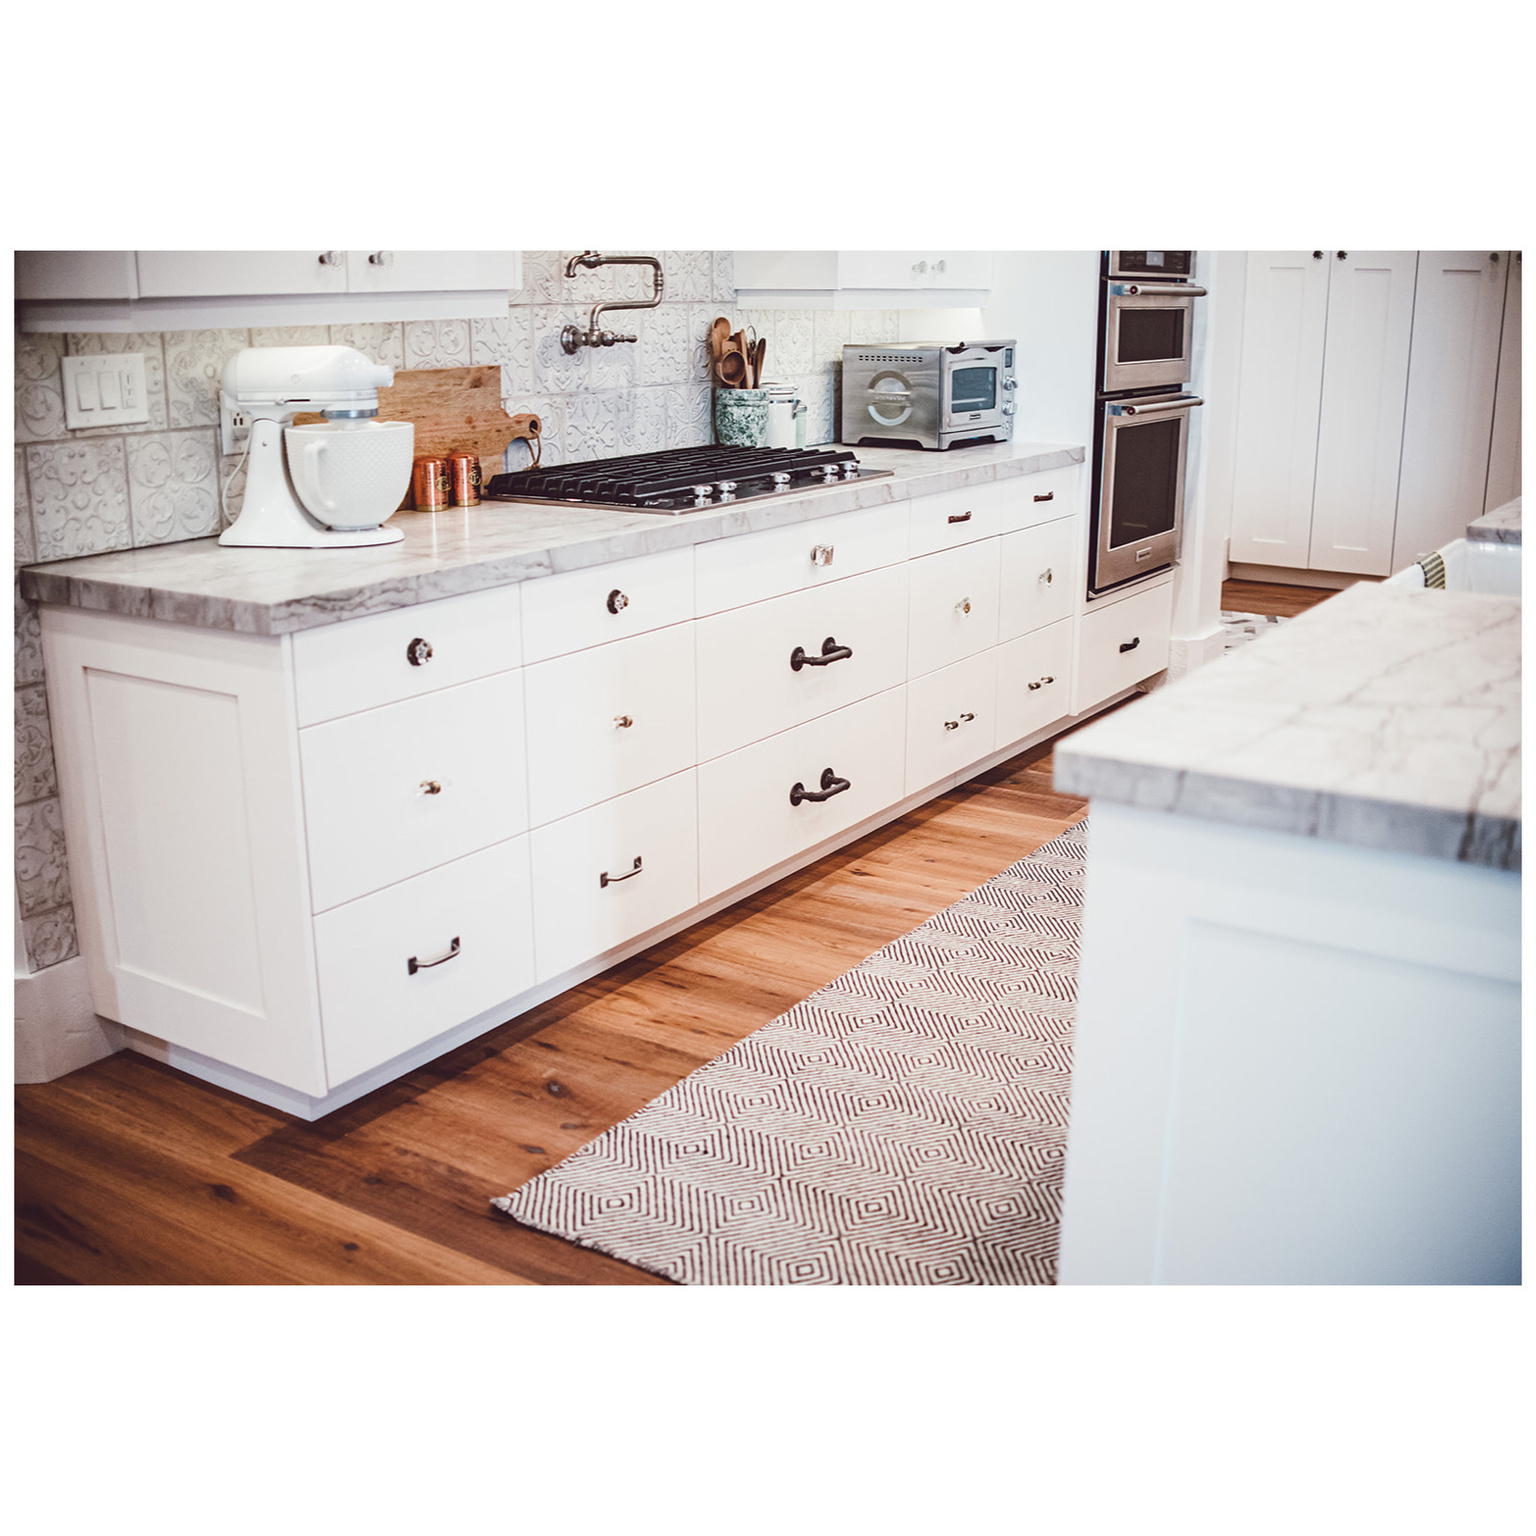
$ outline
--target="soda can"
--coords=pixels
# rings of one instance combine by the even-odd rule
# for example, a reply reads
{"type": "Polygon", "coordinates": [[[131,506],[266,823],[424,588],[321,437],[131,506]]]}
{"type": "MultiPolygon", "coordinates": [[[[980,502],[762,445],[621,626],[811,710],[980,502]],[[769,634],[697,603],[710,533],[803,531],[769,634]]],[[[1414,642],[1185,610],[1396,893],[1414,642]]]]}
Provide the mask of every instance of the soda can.
{"type": "Polygon", "coordinates": [[[421,456],[414,459],[412,485],[414,506],[418,510],[433,511],[442,509],[452,504],[452,488],[449,459],[438,456],[421,456]]]}

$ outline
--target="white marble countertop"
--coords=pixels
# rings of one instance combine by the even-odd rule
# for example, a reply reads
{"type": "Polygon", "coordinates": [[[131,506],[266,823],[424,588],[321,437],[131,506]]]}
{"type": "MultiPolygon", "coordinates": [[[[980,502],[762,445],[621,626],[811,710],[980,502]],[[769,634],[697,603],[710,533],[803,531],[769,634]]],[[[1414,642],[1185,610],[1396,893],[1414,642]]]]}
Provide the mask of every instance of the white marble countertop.
{"type": "Polygon", "coordinates": [[[1517,497],[1468,524],[1467,539],[1474,541],[1489,541],[1521,545],[1522,497],[1517,497]]]}
{"type": "Polygon", "coordinates": [[[1066,793],[1204,819],[1516,870],[1520,868],[1520,601],[1515,598],[1360,583],[1228,655],[1066,738],[1055,751],[1055,786],[1066,793]]]}
{"type": "Polygon", "coordinates": [[[860,466],[894,474],[672,516],[564,505],[487,502],[480,507],[431,513],[399,512],[391,522],[405,533],[402,543],[374,548],[329,550],[222,548],[211,538],[30,566],[21,571],[21,593],[28,599],[219,629],[276,635],[464,593],[897,501],[905,497],[1000,480],[1084,462],[1082,446],[1007,443],[937,451],[859,448],[860,466]]]}

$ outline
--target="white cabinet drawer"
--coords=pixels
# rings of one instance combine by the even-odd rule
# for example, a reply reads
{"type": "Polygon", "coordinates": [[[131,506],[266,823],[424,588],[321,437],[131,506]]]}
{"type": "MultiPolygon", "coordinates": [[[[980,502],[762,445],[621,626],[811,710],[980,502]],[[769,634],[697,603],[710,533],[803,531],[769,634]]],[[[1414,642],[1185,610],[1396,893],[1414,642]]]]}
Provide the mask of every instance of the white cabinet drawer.
{"type": "Polygon", "coordinates": [[[525,669],[530,825],[539,826],[693,766],[695,756],[695,625],[686,623],[546,661],[525,669]]]}
{"type": "Polygon", "coordinates": [[[906,665],[907,567],[903,564],[712,616],[698,622],[699,761],[705,761],[902,683],[906,665]]]}
{"type": "Polygon", "coordinates": [[[905,561],[908,553],[908,504],[904,499],[888,504],[703,544],[695,548],[697,612],[703,616],[905,561]]]}
{"type": "Polygon", "coordinates": [[[999,541],[992,539],[931,555],[910,563],[908,678],[920,676],[996,644],[998,627],[999,541]]]}
{"type": "Polygon", "coordinates": [[[1073,642],[1070,617],[1000,645],[997,649],[997,728],[995,745],[1001,747],[1017,741],[1071,714],[1073,642]]]}
{"type": "Polygon", "coordinates": [[[299,734],[313,910],[319,912],[512,836],[527,828],[522,673],[516,671],[308,728],[299,734]]]}
{"type": "Polygon", "coordinates": [[[1076,574],[1079,542],[1086,536],[1080,519],[1064,518],[1006,535],[1000,542],[999,639],[1005,641],[1071,616],[1077,585],[1076,574]]]}
{"type": "Polygon", "coordinates": [[[695,773],[693,769],[583,811],[531,833],[533,880],[538,896],[535,936],[538,981],[542,982],[626,942],[697,904],[697,806],[695,773]]]}
{"type": "Polygon", "coordinates": [[[693,617],[693,550],[682,548],[529,581],[523,588],[523,640],[526,661],[534,662],[681,622],[693,617]]]}
{"type": "Polygon", "coordinates": [[[1000,482],[1010,494],[1010,508],[1006,515],[1010,529],[1019,529],[1078,514],[1084,497],[1084,468],[1080,463],[1000,482]]]}
{"type": "Polygon", "coordinates": [[[295,634],[293,644],[298,722],[302,727],[515,668],[521,660],[520,584],[425,603],[295,634]]]}
{"type": "Polygon", "coordinates": [[[1172,588],[1169,584],[1125,598],[1106,607],[1092,607],[1081,620],[1075,712],[1080,712],[1167,667],[1171,624],[1172,588]]]}
{"type": "Polygon", "coordinates": [[[699,767],[699,840],[700,900],[706,900],[880,812],[903,797],[904,687],[885,692],[699,767]],[[791,800],[792,787],[815,794],[833,791],[825,801],[791,800]]]}
{"type": "Polygon", "coordinates": [[[990,649],[912,682],[908,687],[905,792],[910,795],[955,773],[986,756],[996,743],[995,718],[997,651],[990,649]]]}
{"type": "Polygon", "coordinates": [[[911,498],[911,551],[913,558],[979,539],[1003,534],[1078,512],[1082,466],[1075,465],[1032,475],[985,482],[970,487],[911,498]]]}
{"type": "Polygon", "coordinates": [[[534,982],[531,903],[526,836],[497,845],[314,918],[314,929],[327,1078],[332,1088],[526,991],[534,982]]]}

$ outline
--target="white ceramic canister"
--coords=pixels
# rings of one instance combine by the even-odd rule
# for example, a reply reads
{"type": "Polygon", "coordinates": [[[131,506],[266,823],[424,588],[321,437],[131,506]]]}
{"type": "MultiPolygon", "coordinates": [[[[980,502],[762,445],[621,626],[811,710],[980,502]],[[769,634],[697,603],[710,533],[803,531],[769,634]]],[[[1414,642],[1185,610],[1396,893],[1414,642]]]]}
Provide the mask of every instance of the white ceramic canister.
{"type": "Polygon", "coordinates": [[[771,448],[792,448],[796,446],[795,412],[797,399],[795,387],[791,384],[775,381],[763,381],[760,387],[768,394],[768,416],[767,433],[764,446],[771,448]]]}

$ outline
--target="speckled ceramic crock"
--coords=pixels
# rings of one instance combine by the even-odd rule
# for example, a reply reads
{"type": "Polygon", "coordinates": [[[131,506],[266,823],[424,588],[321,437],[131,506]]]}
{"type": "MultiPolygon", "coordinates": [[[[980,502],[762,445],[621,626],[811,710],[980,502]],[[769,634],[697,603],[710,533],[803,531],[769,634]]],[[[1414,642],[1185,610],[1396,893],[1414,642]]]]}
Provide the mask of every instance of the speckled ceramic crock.
{"type": "Polygon", "coordinates": [[[723,446],[761,447],[766,440],[769,418],[768,391],[761,389],[717,389],[714,398],[714,422],[717,442],[723,446]]]}

